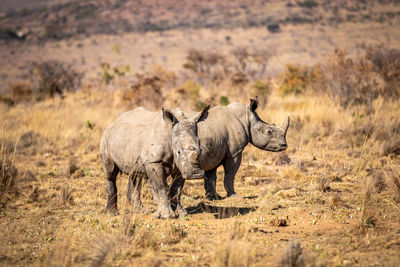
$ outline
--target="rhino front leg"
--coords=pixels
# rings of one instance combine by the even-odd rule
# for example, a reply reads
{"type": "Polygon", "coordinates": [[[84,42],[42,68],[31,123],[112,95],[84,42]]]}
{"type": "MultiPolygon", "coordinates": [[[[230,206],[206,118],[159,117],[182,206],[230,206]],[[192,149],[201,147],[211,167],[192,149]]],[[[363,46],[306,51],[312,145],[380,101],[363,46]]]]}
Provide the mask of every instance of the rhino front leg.
{"type": "Polygon", "coordinates": [[[127,194],[128,201],[132,204],[132,212],[135,213],[139,213],[144,207],[141,201],[141,197],[140,197],[142,185],[143,183],[143,179],[146,176],[142,173],[137,172],[133,172],[129,177],[129,180],[127,194]]]}
{"type": "Polygon", "coordinates": [[[154,202],[158,205],[158,209],[155,214],[155,217],[165,219],[170,218],[174,218],[176,217],[175,213],[172,209],[168,196],[168,186],[166,182],[166,174],[164,169],[161,164],[155,163],[146,165],[146,172],[149,179],[148,184],[152,192],[154,202]]]}
{"type": "Polygon", "coordinates": [[[216,167],[215,169],[211,170],[205,172],[204,181],[204,185],[206,193],[206,197],[207,199],[212,201],[215,200],[219,200],[222,198],[217,194],[216,189],[216,183],[217,177],[216,173],[217,169],[216,167]]]}
{"type": "Polygon", "coordinates": [[[180,200],[182,191],[185,181],[182,177],[180,173],[178,174],[173,176],[173,181],[171,185],[169,193],[169,197],[171,202],[172,209],[175,210],[176,215],[179,217],[183,217],[187,216],[187,212],[181,205],[180,200]]]}
{"type": "Polygon", "coordinates": [[[240,166],[242,158],[242,153],[240,153],[235,157],[234,158],[230,157],[226,158],[223,163],[224,170],[225,174],[224,179],[224,186],[227,193],[227,197],[235,197],[237,196],[234,189],[234,182],[235,176],[240,166]]]}

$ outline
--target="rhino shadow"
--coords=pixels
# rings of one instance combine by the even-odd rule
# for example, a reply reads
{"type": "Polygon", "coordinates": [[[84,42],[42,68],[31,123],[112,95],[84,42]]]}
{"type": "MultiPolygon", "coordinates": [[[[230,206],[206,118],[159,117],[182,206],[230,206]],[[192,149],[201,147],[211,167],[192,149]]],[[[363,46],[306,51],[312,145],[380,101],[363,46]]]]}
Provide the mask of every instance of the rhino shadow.
{"type": "Polygon", "coordinates": [[[210,213],[214,213],[214,217],[217,219],[223,219],[233,217],[239,215],[244,215],[251,212],[255,211],[257,209],[254,207],[223,207],[210,205],[203,203],[205,202],[201,202],[195,206],[193,206],[186,208],[188,214],[210,213]]]}

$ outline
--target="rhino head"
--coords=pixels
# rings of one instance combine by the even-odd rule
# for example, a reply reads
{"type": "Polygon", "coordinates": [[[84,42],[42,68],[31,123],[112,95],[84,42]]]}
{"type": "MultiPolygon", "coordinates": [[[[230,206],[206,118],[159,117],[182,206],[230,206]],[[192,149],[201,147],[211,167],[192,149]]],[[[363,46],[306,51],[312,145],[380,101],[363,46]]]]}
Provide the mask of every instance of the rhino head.
{"type": "Polygon", "coordinates": [[[197,123],[207,117],[209,106],[206,106],[203,110],[195,115],[191,118],[186,118],[181,116],[179,121],[172,111],[167,109],[163,109],[163,117],[164,121],[172,125],[171,134],[171,146],[174,157],[174,161],[181,173],[184,179],[198,179],[204,177],[204,172],[200,167],[200,163],[199,158],[201,153],[199,140],[197,130],[197,123]]]}
{"type": "Polygon", "coordinates": [[[263,121],[258,115],[255,111],[258,106],[258,100],[256,96],[255,99],[250,99],[250,104],[246,107],[248,116],[250,130],[250,143],[257,147],[261,149],[270,151],[277,152],[287,149],[286,135],[289,125],[290,119],[288,115],[287,119],[281,126],[277,126],[274,124],[269,124],[263,121]]]}

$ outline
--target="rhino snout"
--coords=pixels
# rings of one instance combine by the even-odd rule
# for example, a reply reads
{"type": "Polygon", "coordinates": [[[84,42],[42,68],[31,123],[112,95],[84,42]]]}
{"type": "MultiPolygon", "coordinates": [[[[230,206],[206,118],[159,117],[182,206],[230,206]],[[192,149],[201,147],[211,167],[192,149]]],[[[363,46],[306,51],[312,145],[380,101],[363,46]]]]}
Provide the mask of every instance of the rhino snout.
{"type": "Polygon", "coordinates": [[[190,160],[193,165],[198,166],[199,166],[200,162],[199,157],[201,155],[194,153],[192,153],[190,157],[190,160]]]}
{"type": "Polygon", "coordinates": [[[204,170],[203,170],[199,168],[200,169],[196,169],[186,172],[183,173],[183,178],[186,179],[190,180],[191,179],[199,179],[203,178],[205,173],[204,170]]]}
{"type": "Polygon", "coordinates": [[[280,147],[285,150],[286,148],[287,150],[288,145],[287,147],[287,143],[283,143],[279,145],[281,146],[280,147]]]}

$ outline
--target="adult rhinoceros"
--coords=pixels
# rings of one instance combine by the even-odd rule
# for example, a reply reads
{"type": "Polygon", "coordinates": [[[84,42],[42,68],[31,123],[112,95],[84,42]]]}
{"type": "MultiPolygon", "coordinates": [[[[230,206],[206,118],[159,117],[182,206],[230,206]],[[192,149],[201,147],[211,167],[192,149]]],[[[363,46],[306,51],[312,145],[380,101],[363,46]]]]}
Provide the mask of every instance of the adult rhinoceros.
{"type": "MultiPolygon", "coordinates": [[[[106,178],[107,191],[108,197],[106,211],[113,214],[117,214],[117,197],[116,176],[121,172],[130,175],[128,198],[133,199],[141,207],[140,188],[132,189],[142,183],[134,178],[143,176],[148,178],[148,184],[152,192],[154,201],[159,205],[155,215],[159,218],[170,218],[176,216],[169,200],[168,187],[166,180],[167,176],[179,168],[180,179],[195,179],[204,177],[204,171],[200,168],[199,159],[200,152],[199,141],[197,134],[197,124],[199,120],[206,116],[209,105],[200,112],[194,115],[189,119],[183,117],[179,120],[174,112],[167,109],[157,112],[152,112],[142,108],[138,108],[123,114],[106,129],[100,143],[100,154],[106,178]]],[[[178,209],[177,214],[181,214],[178,209]]]]}
{"type": "MultiPolygon", "coordinates": [[[[251,99],[248,106],[238,103],[232,103],[227,106],[220,106],[210,109],[206,120],[198,123],[198,134],[200,141],[201,152],[200,163],[201,168],[205,170],[204,183],[207,198],[211,200],[220,199],[216,191],[216,171],[219,166],[223,165],[225,174],[224,181],[224,186],[228,197],[235,196],[234,183],[235,176],[240,166],[242,157],[242,152],[249,142],[260,149],[269,151],[278,152],[287,149],[286,135],[289,125],[289,116],[281,126],[266,123],[260,118],[256,112],[258,105],[258,97],[251,99]]],[[[174,179],[170,189],[170,195],[173,206],[177,206],[181,211],[180,198],[180,194],[185,181],[177,174],[174,179]]],[[[184,111],[185,116],[190,116],[192,112],[184,111]]]]}

